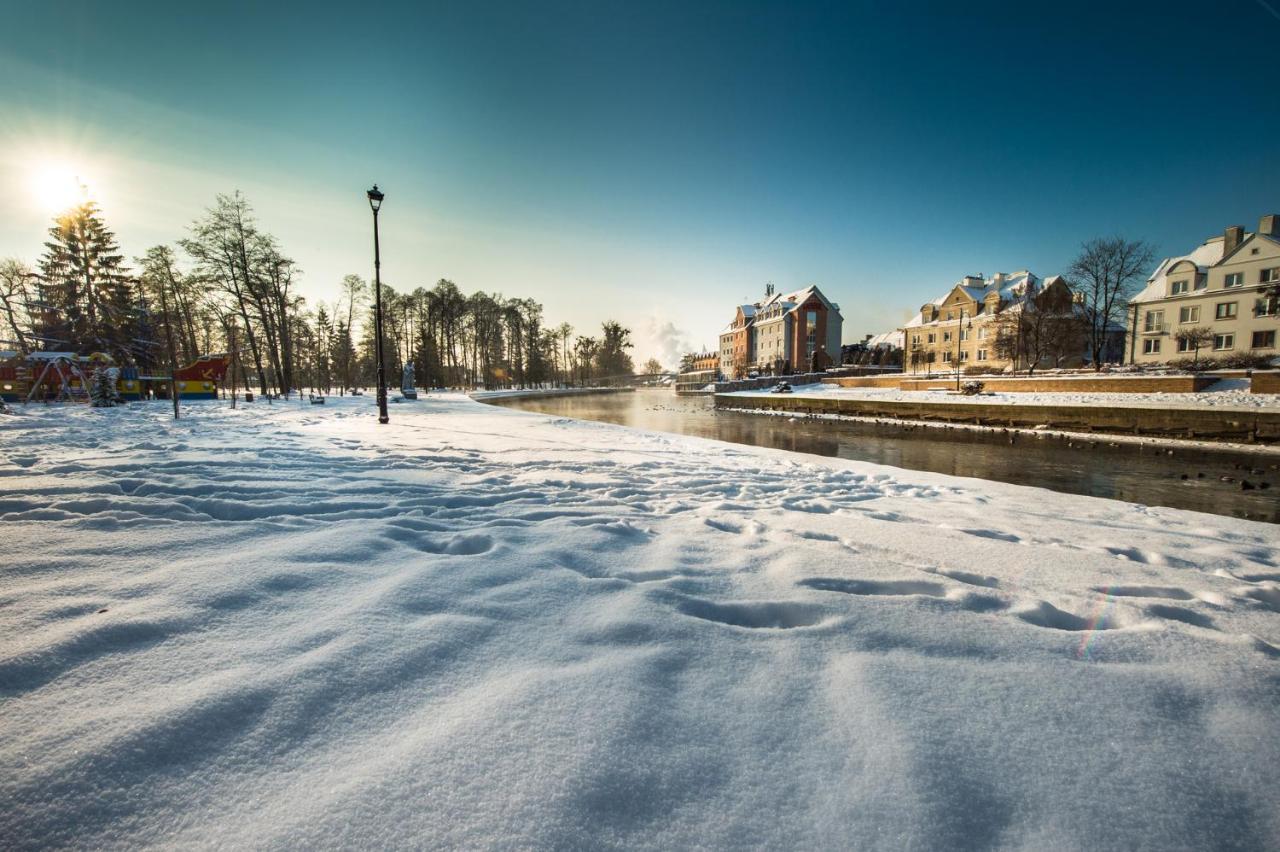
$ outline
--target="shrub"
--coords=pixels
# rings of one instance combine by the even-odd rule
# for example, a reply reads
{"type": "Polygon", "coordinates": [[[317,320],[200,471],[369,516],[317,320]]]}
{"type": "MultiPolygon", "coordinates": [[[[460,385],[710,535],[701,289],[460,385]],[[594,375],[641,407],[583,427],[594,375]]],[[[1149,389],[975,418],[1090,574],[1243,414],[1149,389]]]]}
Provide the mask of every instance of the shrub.
{"type": "Polygon", "coordinates": [[[1272,356],[1255,353],[1242,352],[1229,354],[1220,359],[1221,367],[1233,369],[1258,369],[1270,367],[1273,360],[1272,356]]]}
{"type": "Polygon", "coordinates": [[[984,387],[984,383],[977,381],[966,381],[961,386],[961,393],[965,395],[975,395],[981,393],[984,387]]]}
{"type": "Polygon", "coordinates": [[[988,367],[980,365],[969,365],[964,368],[963,373],[965,375],[981,375],[989,373],[991,371],[988,367]]]}
{"type": "Polygon", "coordinates": [[[1205,356],[1197,360],[1189,357],[1171,359],[1164,365],[1170,368],[1190,372],[1203,372],[1218,369],[1223,366],[1221,359],[1211,356],[1205,356]]]}

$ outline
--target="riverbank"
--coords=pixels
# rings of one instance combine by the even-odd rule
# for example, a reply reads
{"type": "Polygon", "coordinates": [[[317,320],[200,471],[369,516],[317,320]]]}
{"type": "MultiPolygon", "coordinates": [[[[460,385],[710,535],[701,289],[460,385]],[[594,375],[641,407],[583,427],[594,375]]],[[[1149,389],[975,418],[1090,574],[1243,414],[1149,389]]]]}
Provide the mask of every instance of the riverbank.
{"type": "Polygon", "coordinates": [[[942,848],[956,843],[1059,848],[1265,847],[1280,829],[1270,794],[1280,779],[1275,707],[1280,697],[1280,552],[1271,525],[530,414],[435,394],[397,408],[380,428],[369,399],[338,399],[325,406],[189,406],[175,423],[160,405],[29,410],[0,421],[0,520],[14,548],[0,556],[0,833],[13,845],[231,846],[834,847],[942,848]]]}
{"type": "Polygon", "coordinates": [[[586,396],[606,394],[634,392],[634,387],[622,388],[550,388],[474,391],[467,394],[470,398],[480,401],[506,399],[522,399],[543,398],[547,399],[574,396],[586,396]]]}
{"type": "Polygon", "coordinates": [[[742,392],[715,395],[715,403],[718,408],[913,420],[931,420],[1009,428],[1042,428],[1076,432],[1147,435],[1217,441],[1280,442],[1280,395],[1253,393],[1230,384],[1216,392],[1178,394],[1038,393],[985,393],[971,396],[941,390],[907,391],[891,388],[849,388],[823,384],[798,386],[789,394],[742,392]]]}

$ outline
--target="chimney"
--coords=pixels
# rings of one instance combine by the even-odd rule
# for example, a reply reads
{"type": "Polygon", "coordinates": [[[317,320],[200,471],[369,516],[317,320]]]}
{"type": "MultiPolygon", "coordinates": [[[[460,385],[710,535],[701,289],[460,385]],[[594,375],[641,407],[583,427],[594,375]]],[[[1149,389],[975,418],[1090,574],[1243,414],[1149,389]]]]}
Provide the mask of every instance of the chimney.
{"type": "Polygon", "coordinates": [[[1280,237],[1280,215],[1274,214],[1268,214],[1261,217],[1258,230],[1259,233],[1275,237],[1280,237]]]}
{"type": "Polygon", "coordinates": [[[1224,257],[1228,255],[1232,252],[1240,245],[1243,240],[1244,231],[1243,226],[1236,225],[1227,227],[1224,233],[1224,257]]]}

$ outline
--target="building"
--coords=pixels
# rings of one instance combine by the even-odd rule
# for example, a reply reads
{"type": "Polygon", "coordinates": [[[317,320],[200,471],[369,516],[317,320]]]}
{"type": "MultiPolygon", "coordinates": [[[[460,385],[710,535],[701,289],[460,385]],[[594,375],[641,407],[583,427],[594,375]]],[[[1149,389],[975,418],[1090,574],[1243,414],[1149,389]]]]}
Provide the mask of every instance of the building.
{"type": "MultiPolygon", "coordinates": [[[[1009,274],[997,273],[987,280],[980,275],[967,276],[956,283],[948,292],[921,307],[920,312],[900,329],[905,342],[904,370],[911,371],[951,370],[972,365],[994,371],[1042,366],[1078,366],[1087,360],[1083,329],[1077,321],[1078,299],[1061,275],[1042,280],[1026,269],[1009,274]],[[1034,347],[1020,337],[1032,309],[1053,322],[1053,341],[1042,326],[1034,347]]],[[[1123,338],[1123,329],[1116,329],[1116,349],[1123,338]]]]}
{"type": "Polygon", "coordinates": [[[1280,215],[1262,215],[1257,232],[1247,234],[1242,226],[1227,227],[1222,235],[1211,237],[1187,255],[1162,260],[1141,292],[1130,301],[1127,358],[1131,363],[1148,364],[1207,354],[1222,357],[1247,354],[1277,356],[1277,290],[1280,286],[1280,215]],[[1198,336],[1191,330],[1202,330],[1198,336]]]}
{"type": "Polygon", "coordinates": [[[721,333],[719,355],[721,375],[727,379],[743,377],[750,367],[755,340],[753,328],[756,306],[751,303],[737,306],[734,321],[721,333]]]}
{"type": "Polygon", "coordinates": [[[842,346],[840,363],[844,364],[881,366],[901,366],[904,346],[904,334],[900,329],[875,335],[867,334],[862,341],[842,346]]]}
{"type": "Polygon", "coordinates": [[[718,369],[719,363],[719,358],[717,353],[713,352],[706,352],[702,353],[695,353],[688,356],[689,368],[689,372],[697,372],[714,371],[718,369]]]}
{"type": "Polygon", "coordinates": [[[808,371],[816,360],[827,365],[839,361],[843,321],[839,306],[828,299],[816,285],[792,293],[780,294],[768,290],[764,299],[753,304],[738,306],[733,322],[722,332],[720,349],[721,371],[726,378],[739,378],[751,372],[768,373],[779,375],[808,371]]]}

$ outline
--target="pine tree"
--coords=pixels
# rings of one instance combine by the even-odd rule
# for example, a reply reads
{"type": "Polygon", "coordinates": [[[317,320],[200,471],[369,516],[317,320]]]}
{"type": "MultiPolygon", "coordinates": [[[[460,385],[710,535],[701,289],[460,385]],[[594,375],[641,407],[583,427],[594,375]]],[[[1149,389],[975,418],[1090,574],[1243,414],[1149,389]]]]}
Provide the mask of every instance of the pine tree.
{"type": "Polygon", "coordinates": [[[91,376],[89,392],[92,407],[113,407],[116,403],[116,393],[115,382],[110,371],[100,365],[94,371],[91,376]]]}
{"type": "Polygon", "coordinates": [[[107,228],[94,201],[86,201],[55,219],[41,264],[44,283],[43,294],[45,316],[42,349],[65,349],[84,353],[101,350],[122,358],[131,352],[136,323],[132,283],[113,233],[107,228]]]}

